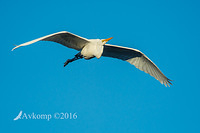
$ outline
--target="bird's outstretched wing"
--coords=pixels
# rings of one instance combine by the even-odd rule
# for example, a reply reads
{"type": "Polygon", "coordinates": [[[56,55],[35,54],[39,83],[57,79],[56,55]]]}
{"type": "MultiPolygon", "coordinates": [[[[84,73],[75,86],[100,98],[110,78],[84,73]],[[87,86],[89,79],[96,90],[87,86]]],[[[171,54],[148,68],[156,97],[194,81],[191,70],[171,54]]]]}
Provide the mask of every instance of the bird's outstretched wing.
{"type": "Polygon", "coordinates": [[[11,50],[13,51],[15,49],[20,47],[23,46],[29,45],[39,41],[51,41],[59,43],[69,48],[72,48],[77,50],[81,50],[89,41],[88,39],[78,36],[69,32],[64,31],[60,31],[62,32],[59,32],[52,34],[42,37],[39,38],[22,44],[18,45],[11,50]]]}
{"type": "Polygon", "coordinates": [[[133,65],[137,68],[149,74],[155,78],[160,81],[160,83],[165,85],[166,86],[170,86],[171,82],[170,82],[171,80],[166,77],[152,61],[145,55],[140,51],[139,50],[130,48],[113,45],[107,44],[104,45],[104,50],[102,56],[115,58],[120,59],[124,61],[126,61],[133,65]]]}

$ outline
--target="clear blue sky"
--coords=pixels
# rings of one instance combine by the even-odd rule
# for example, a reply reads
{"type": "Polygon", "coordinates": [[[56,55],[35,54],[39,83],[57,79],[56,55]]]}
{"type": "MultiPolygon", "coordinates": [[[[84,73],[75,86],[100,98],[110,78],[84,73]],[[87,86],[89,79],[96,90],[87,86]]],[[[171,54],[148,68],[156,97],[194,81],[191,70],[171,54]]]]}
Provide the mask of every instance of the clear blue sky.
{"type": "Polygon", "coordinates": [[[130,133],[186,133],[190,132],[195,133],[200,133],[200,114],[199,98],[200,90],[199,84],[200,66],[199,60],[200,36],[200,3],[196,0],[154,0],[150,1],[146,0],[135,1],[131,0],[115,1],[110,1],[104,0],[98,1],[50,0],[36,0],[32,1],[22,0],[11,0],[9,1],[0,1],[0,30],[1,41],[0,50],[0,99],[1,111],[0,128],[2,132],[40,133],[41,132],[52,133],[56,132],[63,133],[119,133],[123,132],[130,133]],[[39,42],[34,45],[23,47],[11,53],[14,44],[20,44],[42,36],[57,32],[59,31],[68,31],[87,38],[105,38],[114,37],[109,43],[138,49],[145,53],[163,72],[166,76],[173,80],[173,86],[169,88],[166,87],[150,76],[132,66],[128,63],[118,60],[109,58],[93,59],[89,61],[80,60],[71,64],[63,69],[63,64],[68,58],[72,58],[78,51],[73,50],[52,42],[39,42]],[[13,120],[22,109],[23,113],[52,114],[56,112],[77,112],[78,118],[75,120],[21,120],[13,121],[13,120]]]}

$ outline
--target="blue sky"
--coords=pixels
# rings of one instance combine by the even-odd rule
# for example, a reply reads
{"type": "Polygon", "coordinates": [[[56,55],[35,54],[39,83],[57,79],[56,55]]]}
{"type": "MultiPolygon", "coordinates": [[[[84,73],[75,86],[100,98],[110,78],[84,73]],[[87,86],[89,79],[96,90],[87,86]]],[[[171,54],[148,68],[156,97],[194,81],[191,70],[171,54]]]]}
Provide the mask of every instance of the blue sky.
{"type": "Polygon", "coordinates": [[[1,91],[0,95],[1,114],[0,125],[2,132],[46,132],[50,133],[57,132],[64,133],[68,132],[79,133],[100,133],[104,132],[113,133],[123,132],[132,133],[174,133],[179,132],[186,133],[191,132],[196,133],[200,131],[199,83],[199,72],[200,16],[199,1],[191,0],[167,0],[161,1],[157,0],[149,1],[144,0],[138,1],[127,0],[119,1],[86,1],[60,0],[54,1],[48,0],[38,0],[30,1],[20,0],[16,1],[0,1],[0,14],[1,18],[0,25],[1,32],[0,59],[1,63],[0,70],[1,91]],[[173,86],[167,88],[156,80],[128,63],[119,60],[108,58],[93,59],[88,61],[82,60],[76,61],[63,69],[63,64],[68,58],[72,58],[78,51],[73,50],[52,42],[39,42],[34,45],[23,47],[12,52],[13,44],[20,44],[42,36],[57,32],[59,31],[68,31],[87,38],[105,38],[114,37],[109,43],[138,49],[145,53],[161,70],[166,76],[173,80],[173,86]],[[33,119],[12,121],[21,110],[27,114],[35,113],[37,114],[72,113],[76,112],[78,117],[75,119],[69,120],[51,119],[50,121],[44,120],[35,120],[33,119]]]}

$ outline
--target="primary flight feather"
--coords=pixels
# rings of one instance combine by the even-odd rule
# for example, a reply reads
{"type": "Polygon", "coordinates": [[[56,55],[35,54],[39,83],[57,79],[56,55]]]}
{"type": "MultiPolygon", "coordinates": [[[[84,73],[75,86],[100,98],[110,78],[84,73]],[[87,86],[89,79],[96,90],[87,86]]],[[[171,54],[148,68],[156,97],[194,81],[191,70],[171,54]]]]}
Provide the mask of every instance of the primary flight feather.
{"type": "Polygon", "coordinates": [[[34,43],[40,41],[51,41],[59,43],[69,48],[72,48],[81,52],[77,53],[74,58],[70,59],[69,59],[64,63],[64,67],[65,66],[69,63],[82,58],[89,59],[93,58],[95,57],[99,59],[102,56],[115,58],[120,59],[124,61],[126,61],[133,65],[137,68],[149,74],[166,86],[171,86],[168,84],[171,84],[171,80],[167,78],[151,60],[145,55],[140,51],[136,49],[119,46],[109,44],[105,44],[112,39],[112,37],[107,39],[87,39],[71,33],[70,32],[62,31],[63,32],[59,32],[42,37],[22,44],[17,46],[12,49],[12,51],[22,46],[26,46],[34,43]]]}

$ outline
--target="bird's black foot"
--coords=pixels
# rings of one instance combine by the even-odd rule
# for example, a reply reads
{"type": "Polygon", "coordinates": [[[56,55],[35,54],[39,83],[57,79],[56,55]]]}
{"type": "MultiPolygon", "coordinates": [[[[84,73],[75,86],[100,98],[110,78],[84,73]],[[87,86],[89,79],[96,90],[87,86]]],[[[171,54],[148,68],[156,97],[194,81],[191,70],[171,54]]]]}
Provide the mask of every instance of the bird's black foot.
{"type": "Polygon", "coordinates": [[[79,59],[82,59],[83,57],[80,53],[79,51],[78,55],[77,53],[74,58],[70,59],[69,59],[64,63],[64,67],[69,64],[69,63],[79,59]]]}
{"type": "Polygon", "coordinates": [[[71,61],[69,58],[64,64],[64,67],[69,64],[67,63],[70,63],[71,61]]]}

